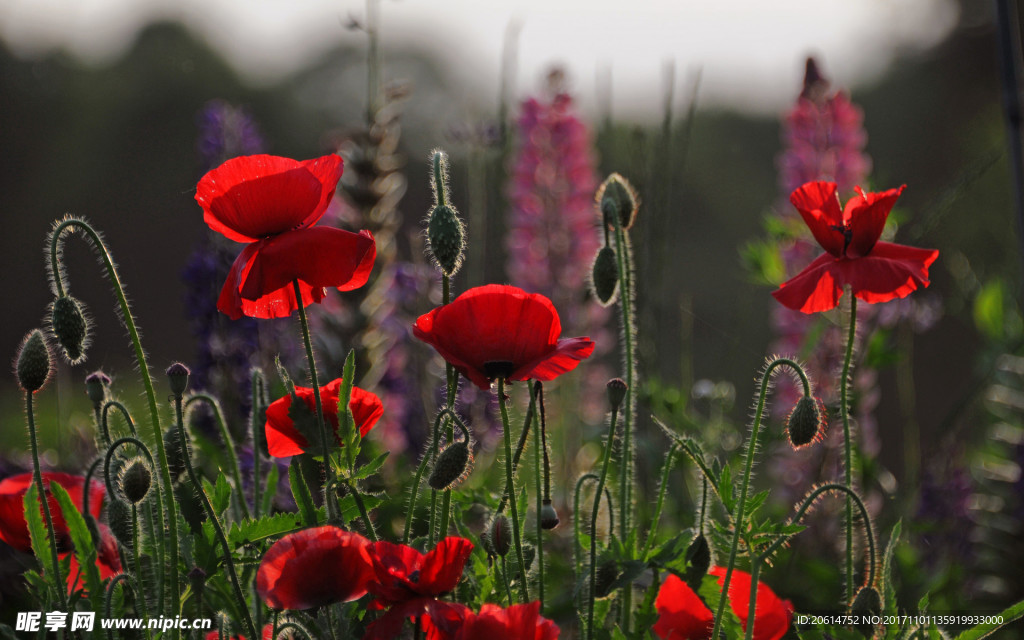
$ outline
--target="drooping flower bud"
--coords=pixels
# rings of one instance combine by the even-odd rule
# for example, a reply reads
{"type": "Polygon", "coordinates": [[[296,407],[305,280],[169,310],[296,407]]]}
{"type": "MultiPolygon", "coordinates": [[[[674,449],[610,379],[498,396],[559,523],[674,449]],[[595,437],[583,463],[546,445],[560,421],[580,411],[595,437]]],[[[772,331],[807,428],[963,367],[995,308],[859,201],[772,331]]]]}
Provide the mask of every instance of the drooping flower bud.
{"type": "Polygon", "coordinates": [[[863,586],[857,593],[851,606],[851,613],[855,619],[861,622],[855,626],[860,633],[866,637],[871,637],[874,633],[875,625],[869,623],[864,621],[881,615],[882,609],[882,602],[881,597],[877,589],[872,586],[863,586]]]}
{"type": "Polygon", "coordinates": [[[691,588],[698,589],[704,576],[708,573],[711,562],[710,548],[707,540],[703,534],[699,534],[691,543],[687,549],[685,556],[687,567],[685,580],[691,588]]]}
{"type": "Polygon", "coordinates": [[[176,362],[169,366],[166,372],[172,392],[177,397],[181,397],[187,389],[191,372],[187,366],[180,362],[176,362]]]}
{"type": "Polygon", "coordinates": [[[84,360],[88,334],[88,323],[83,312],[81,303],[76,299],[70,296],[65,295],[56,299],[52,304],[51,317],[51,326],[53,333],[62,349],[64,357],[72,364],[77,364],[84,360]]]}
{"type": "Polygon", "coordinates": [[[633,226],[638,209],[639,203],[634,189],[626,179],[617,173],[612,173],[598,189],[595,198],[602,213],[605,217],[605,224],[611,227],[617,226],[627,230],[633,226]]]}
{"type": "Polygon", "coordinates": [[[613,410],[616,410],[622,403],[626,396],[628,386],[625,381],[620,378],[613,378],[607,382],[607,391],[609,402],[613,410]]]}
{"type": "Polygon", "coordinates": [[[44,386],[51,372],[51,359],[48,345],[43,334],[39,329],[35,329],[25,336],[19,348],[16,360],[16,373],[19,383],[23,390],[34,393],[44,386]]]}
{"type": "Polygon", "coordinates": [[[545,499],[542,503],[540,514],[540,522],[542,529],[549,530],[556,528],[560,522],[560,520],[557,512],[553,506],[550,499],[545,499]]]}
{"type": "Polygon", "coordinates": [[[461,265],[465,246],[463,224],[454,208],[448,205],[437,205],[432,210],[428,220],[427,228],[428,250],[445,276],[452,277],[457,272],[461,265]]]}
{"type": "Polygon", "coordinates": [[[821,400],[810,396],[801,396],[788,417],[787,422],[787,433],[793,449],[799,449],[821,440],[823,437],[826,424],[825,411],[821,400]]]}
{"type": "Polygon", "coordinates": [[[130,506],[123,501],[115,497],[107,502],[107,521],[112,533],[115,537],[125,549],[132,550],[133,540],[133,526],[130,506]]]}
{"type": "Polygon", "coordinates": [[[120,474],[120,488],[125,497],[130,503],[137,505],[144,501],[150,489],[152,482],[152,474],[147,463],[142,458],[134,458],[127,463],[120,474]]]}
{"type": "Polygon", "coordinates": [[[510,552],[512,541],[512,531],[510,523],[507,517],[503,514],[498,514],[493,518],[487,532],[487,539],[491,551],[496,555],[502,557],[506,556],[510,552]]]}
{"type": "Polygon", "coordinates": [[[594,598],[604,598],[609,596],[613,590],[612,588],[614,583],[618,578],[620,574],[618,565],[614,559],[607,559],[599,564],[596,571],[594,593],[594,598]]]}
{"type": "Polygon", "coordinates": [[[598,252],[593,263],[591,271],[591,287],[597,301],[603,306],[608,306],[615,302],[618,286],[618,269],[615,251],[609,246],[604,246],[598,252]]]}
{"type": "Polygon", "coordinates": [[[86,376],[85,381],[86,391],[87,395],[94,407],[98,410],[107,399],[109,389],[112,379],[103,372],[98,370],[86,376]]]}
{"type": "Polygon", "coordinates": [[[450,488],[466,477],[470,465],[471,455],[467,441],[463,440],[454,443],[443,450],[438,457],[427,483],[434,489],[439,491],[450,488]]]}

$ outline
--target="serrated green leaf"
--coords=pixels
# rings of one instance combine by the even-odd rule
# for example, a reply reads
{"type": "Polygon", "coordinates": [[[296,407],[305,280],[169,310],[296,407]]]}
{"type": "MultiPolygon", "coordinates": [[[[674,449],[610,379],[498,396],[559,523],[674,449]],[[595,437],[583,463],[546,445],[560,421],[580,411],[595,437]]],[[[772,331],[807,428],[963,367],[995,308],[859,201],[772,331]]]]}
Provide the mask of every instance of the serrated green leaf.
{"type": "Polygon", "coordinates": [[[764,490],[746,498],[747,500],[744,511],[745,511],[744,520],[752,520],[755,513],[765,502],[770,494],[770,490],[764,490]]]}
{"type": "MultiPolygon", "coordinates": [[[[306,402],[293,393],[288,412],[288,416],[296,430],[307,440],[307,445],[304,450],[315,455],[322,455],[323,447],[323,440],[321,436],[321,431],[315,409],[311,409],[306,402]]],[[[328,444],[330,450],[337,445],[332,439],[328,444]]]]}
{"type": "Polygon", "coordinates": [[[693,536],[692,531],[686,530],[652,549],[647,559],[647,563],[651,566],[665,567],[670,566],[675,566],[674,561],[681,562],[680,570],[685,564],[685,554],[691,538],[693,536]]]}
{"type": "Polygon", "coordinates": [[[350,350],[347,354],[342,373],[342,382],[339,389],[337,412],[339,424],[338,433],[348,465],[349,470],[353,468],[361,446],[361,435],[355,426],[354,419],[350,406],[352,390],[355,374],[355,355],[354,350],[350,350]]]}
{"type": "Polygon", "coordinates": [[[1002,612],[993,617],[1003,620],[1000,624],[986,624],[978,625],[967,630],[958,635],[955,640],[978,640],[988,637],[995,631],[1003,627],[1024,617],[1024,599],[1002,611],[1002,612]]]}
{"type": "Polygon", "coordinates": [[[51,576],[55,573],[52,561],[52,556],[48,540],[49,538],[47,530],[44,524],[36,482],[31,482],[23,500],[25,518],[30,536],[32,549],[46,576],[51,576]]]}
{"type": "Polygon", "coordinates": [[[390,451],[386,451],[368,463],[358,468],[351,478],[357,480],[367,478],[377,473],[387,458],[390,454],[390,451]]]}
{"type": "Polygon", "coordinates": [[[49,488],[51,493],[57,501],[72,541],[80,572],[84,572],[84,586],[88,590],[94,609],[98,614],[101,609],[103,600],[103,590],[97,562],[98,553],[87,524],[66,490],[59,484],[51,481],[49,488]]]}
{"type": "Polygon", "coordinates": [[[214,511],[219,518],[222,517],[227,508],[230,506],[232,489],[224,474],[219,474],[214,486],[206,479],[202,477],[201,482],[214,511]]]}
{"type": "Polygon", "coordinates": [[[259,519],[250,519],[233,523],[228,534],[229,544],[234,548],[272,537],[280,536],[302,528],[304,523],[298,513],[280,513],[270,516],[265,516],[259,519]]]}
{"type": "Polygon", "coordinates": [[[308,527],[317,525],[316,510],[309,489],[302,475],[299,465],[298,457],[293,457],[292,461],[289,467],[289,480],[292,493],[299,510],[299,512],[303,525],[308,527]]]}
{"type": "MultiPolygon", "coordinates": [[[[721,588],[718,583],[718,578],[709,574],[704,576],[698,592],[712,613],[716,614],[722,597],[721,588]]],[[[730,606],[723,606],[723,618],[720,624],[720,630],[724,631],[724,638],[744,638],[744,632],[740,622],[730,606]]]]}
{"type": "MultiPolygon", "coordinates": [[[[361,516],[360,512],[353,496],[349,494],[338,500],[342,518],[347,521],[353,520],[361,516]]],[[[384,503],[384,499],[376,495],[360,493],[364,506],[368,512],[384,503]]]]}
{"type": "Polygon", "coordinates": [[[626,586],[631,584],[648,569],[647,564],[638,560],[630,560],[619,565],[619,574],[609,587],[609,592],[613,592],[626,586]]]}
{"type": "Polygon", "coordinates": [[[731,470],[727,462],[722,467],[718,477],[718,485],[720,498],[727,512],[733,513],[735,505],[735,497],[734,488],[732,485],[731,470]]]}
{"type": "Polygon", "coordinates": [[[896,614],[898,611],[895,586],[893,582],[893,556],[901,534],[902,524],[902,520],[898,520],[892,528],[883,559],[882,575],[884,608],[885,613],[890,614],[896,614]]]}

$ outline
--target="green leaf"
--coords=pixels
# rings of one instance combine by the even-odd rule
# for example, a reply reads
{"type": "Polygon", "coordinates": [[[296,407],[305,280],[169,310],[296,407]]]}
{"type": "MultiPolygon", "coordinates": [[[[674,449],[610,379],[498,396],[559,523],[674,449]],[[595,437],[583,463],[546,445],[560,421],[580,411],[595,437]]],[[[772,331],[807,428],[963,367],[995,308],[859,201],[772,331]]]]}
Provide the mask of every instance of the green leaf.
{"type": "Polygon", "coordinates": [[[202,477],[201,482],[214,511],[218,518],[222,517],[226,509],[230,506],[232,489],[224,474],[220,474],[217,478],[216,485],[213,485],[206,479],[202,477]]]}
{"type": "Polygon", "coordinates": [[[29,532],[32,549],[42,568],[46,578],[40,578],[49,582],[48,577],[54,575],[54,569],[48,540],[49,538],[43,519],[40,502],[38,498],[38,489],[36,483],[32,481],[24,497],[24,514],[29,532]]]}
{"type": "MultiPolygon", "coordinates": [[[[347,493],[339,502],[342,518],[346,521],[353,520],[361,516],[357,505],[353,496],[347,493]]],[[[384,499],[376,495],[360,493],[364,506],[368,512],[384,503],[384,499]]]]}
{"type": "Polygon", "coordinates": [[[342,382],[339,389],[337,413],[339,422],[338,434],[344,450],[344,454],[350,470],[353,468],[361,446],[361,435],[354,422],[354,418],[350,406],[352,389],[355,375],[355,355],[354,350],[350,350],[347,355],[343,369],[342,382]]]}
{"type": "MultiPolygon", "coordinates": [[[[320,427],[315,410],[310,408],[297,394],[293,393],[288,415],[295,428],[307,441],[305,451],[314,455],[322,455],[323,443],[320,427]]],[[[336,445],[333,441],[328,443],[330,450],[336,445]]]]}
{"type": "MultiPolygon", "coordinates": [[[[721,596],[721,589],[718,583],[718,578],[709,574],[704,576],[698,592],[714,616],[717,612],[721,596]]],[[[719,627],[724,633],[725,638],[744,638],[744,632],[739,620],[730,606],[724,606],[723,611],[723,619],[719,627]]]]}
{"type": "MultiPolygon", "coordinates": [[[[884,611],[887,614],[894,615],[898,613],[898,605],[896,599],[896,592],[892,574],[893,568],[893,556],[902,530],[902,520],[898,520],[891,530],[890,537],[883,558],[882,574],[884,611]]],[[[887,634],[898,630],[898,626],[894,623],[887,626],[887,634]]]]}
{"type": "Polygon", "coordinates": [[[280,536],[302,528],[304,523],[298,513],[280,513],[270,516],[265,516],[259,519],[249,519],[233,523],[228,534],[228,540],[230,545],[235,548],[262,540],[267,538],[280,536]]]}
{"type": "Polygon", "coordinates": [[[351,478],[357,480],[367,478],[377,473],[389,455],[390,451],[386,451],[368,463],[358,468],[351,478]]]}
{"type": "Polygon", "coordinates": [[[66,490],[59,484],[51,481],[49,488],[51,493],[57,501],[66,524],[74,547],[74,552],[79,564],[79,570],[84,572],[84,586],[88,590],[95,611],[100,612],[103,600],[103,590],[97,562],[98,553],[87,524],[84,518],[77,508],[66,490]]]}
{"type": "Polygon", "coordinates": [[[309,489],[302,475],[299,465],[298,457],[293,457],[289,470],[289,480],[292,493],[299,510],[301,519],[304,526],[314,526],[317,524],[316,511],[309,489]]]}
{"type": "Polygon", "coordinates": [[[724,463],[718,477],[718,485],[720,498],[727,511],[732,515],[735,505],[735,498],[734,489],[732,485],[731,472],[728,463],[724,463]]]}
{"type": "Polygon", "coordinates": [[[266,484],[262,496],[261,513],[269,513],[272,505],[274,496],[276,495],[279,478],[279,472],[277,464],[275,462],[271,467],[266,479],[266,484]]]}
{"type": "Polygon", "coordinates": [[[1000,624],[981,624],[966,630],[957,636],[955,640],[977,640],[988,637],[995,631],[1011,623],[1024,617],[1024,600],[1022,600],[1004,610],[995,616],[990,616],[1002,620],[1000,624]]]}

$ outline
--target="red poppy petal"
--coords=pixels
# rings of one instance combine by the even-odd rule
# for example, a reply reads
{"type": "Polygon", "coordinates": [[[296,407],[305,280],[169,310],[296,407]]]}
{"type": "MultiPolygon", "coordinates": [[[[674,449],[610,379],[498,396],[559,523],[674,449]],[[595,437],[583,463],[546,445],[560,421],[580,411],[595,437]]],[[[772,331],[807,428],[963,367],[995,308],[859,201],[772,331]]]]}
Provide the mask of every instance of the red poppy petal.
{"type": "MultiPolygon", "coordinates": [[[[267,408],[265,430],[269,452],[272,457],[286,457],[300,454],[306,451],[309,444],[307,439],[294,427],[294,423],[289,414],[293,396],[289,393],[270,404],[267,408]]],[[[362,436],[366,436],[383,415],[383,406],[378,396],[373,393],[353,386],[349,406],[362,436]]],[[[340,443],[337,433],[339,422],[337,413],[339,393],[342,379],[337,378],[321,388],[321,401],[326,421],[335,434],[336,442],[340,443]]],[[[311,388],[295,386],[296,395],[303,400],[311,411],[315,411],[315,397],[311,388]]]]}
{"type": "Polygon", "coordinates": [[[317,206],[309,216],[303,222],[302,227],[312,226],[322,217],[336,192],[338,183],[343,172],[343,159],[337,153],[306,161],[301,164],[318,179],[321,185],[321,197],[317,206]]]}
{"type": "Polygon", "coordinates": [[[204,220],[211,228],[236,241],[249,242],[304,225],[319,207],[324,187],[319,177],[303,164],[291,159],[267,155],[253,155],[231,159],[206,174],[199,182],[195,198],[204,210],[204,220]]]}
{"type": "Polygon", "coordinates": [[[594,342],[588,337],[579,337],[558,340],[555,350],[545,354],[539,362],[530,363],[516,371],[509,379],[514,380],[520,380],[535,379],[543,381],[548,381],[576,368],[581,361],[591,355],[595,346],[594,342]]]}
{"type": "Polygon", "coordinates": [[[316,227],[286,232],[264,241],[256,252],[251,265],[241,279],[240,293],[242,298],[254,301],[290,285],[297,279],[315,290],[327,287],[349,290],[362,286],[368,278],[375,255],[374,240],[369,233],[353,233],[329,227],[316,227]]]}
{"type": "Polygon", "coordinates": [[[837,195],[837,183],[817,181],[807,183],[798,188],[791,194],[790,201],[796,207],[818,243],[828,252],[836,257],[842,256],[845,244],[845,239],[842,231],[836,228],[843,224],[843,216],[837,195]]]}
{"type": "Polygon", "coordinates": [[[270,608],[302,610],[333,603],[353,601],[366,593],[367,584],[373,579],[372,562],[369,552],[369,541],[358,534],[330,526],[321,526],[286,535],[275,543],[263,557],[257,575],[257,592],[270,608]]]}
{"type": "MultiPolygon", "coordinates": [[[[422,616],[436,616],[442,619],[451,614],[453,604],[439,601],[429,598],[415,598],[394,605],[379,618],[367,626],[363,640],[393,640],[400,637],[402,626],[406,620],[422,616]]],[[[435,634],[434,638],[429,639],[439,638],[446,640],[452,636],[435,634]]]]}
{"type": "MultiPolygon", "coordinates": [[[[0,539],[15,548],[26,552],[31,551],[31,542],[24,516],[24,497],[29,487],[34,481],[33,473],[29,472],[11,476],[0,481],[0,539]]],[[[84,477],[60,472],[42,472],[42,478],[48,497],[48,504],[58,540],[58,544],[66,547],[69,543],[67,527],[61,511],[55,498],[48,491],[50,483],[55,482],[63,487],[68,493],[73,503],[81,510],[83,505],[84,477]]],[[[94,517],[99,518],[105,496],[105,490],[102,484],[93,480],[90,486],[90,511],[94,517]]]]}
{"type": "Polygon", "coordinates": [[[471,620],[475,616],[469,608],[459,603],[450,603],[438,601],[430,609],[428,615],[423,616],[422,621],[426,640],[453,640],[464,626],[467,620],[471,620]]]}
{"type": "Polygon", "coordinates": [[[434,549],[425,555],[420,566],[420,574],[417,583],[418,591],[426,595],[439,595],[453,590],[462,577],[464,565],[474,547],[473,543],[466,539],[458,537],[447,537],[438,543],[434,549]]]}
{"type": "Polygon", "coordinates": [[[713,627],[713,614],[691,588],[682,579],[670,573],[660,588],[655,604],[659,617],[652,630],[661,638],[668,640],[705,640],[710,637],[713,627]]]}
{"type": "Polygon", "coordinates": [[[378,604],[385,606],[415,597],[414,586],[410,576],[420,568],[424,556],[417,550],[406,545],[381,541],[372,544],[371,550],[376,580],[369,585],[369,591],[377,597],[378,604]]]}
{"type": "MultiPolygon", "coordinates": [[[[780,640],[788,630],[791,622],[791,607],[783,601],[764,583],[759,583],[757,587],[757,599],[753,635],[754,640],[780,640]]],[[[731,576],[728,596],[733,611],[746,629],[748,621],[751,583],[751,577],[748,573],[734,569],[731,576]]],[[[717,578],[720,586],[724,583],[725,567],[714,567],[708,572],[717,578]]]]}
{"type": "Polygon", "coordinates": [[[850,258],[868,257],[882,233],[889,213],[905,187],[904,185],[896,189],[892,189],[879,193],[861,193],[847,202],[843,215],[852,235],[850,243],[846,248],[845,255],[850,258]]]}
{"type": "Polygon", "coordinates": [[[836,261],[833,268],[840,280],[845,284],[849,284],[854,294],[863,301],[870,303],[878,303],[905,297],[915,290],[929,285],[928,267],[938,258],[938,250],[916,248],[892,243],[878,242],[869,256],[855,260],[836,261]]]}
{"type": "Polygon", "coordinates": [[[803,271],[784,283],[772,294],[775,299],[788,308],[800,311],[807,314],[830,310],[836,307],[842,294],[842,283],[836,281],[836,276],[832,271],[832,265],[838,262],[830,253],[825,253],[809,264],[803,271]]]}
{"type": "MultiPolygon", "coordinates": [[[[266,412],[265,431],[269,454],[273,457],[279,458],[301,454],[308,445],[308,440],[295,428],[289,413],[293,399],[290,393],[268,405],[266,412]]],[[[296,386],[296,392],[299,393],[301,388],[296,386]]]]}

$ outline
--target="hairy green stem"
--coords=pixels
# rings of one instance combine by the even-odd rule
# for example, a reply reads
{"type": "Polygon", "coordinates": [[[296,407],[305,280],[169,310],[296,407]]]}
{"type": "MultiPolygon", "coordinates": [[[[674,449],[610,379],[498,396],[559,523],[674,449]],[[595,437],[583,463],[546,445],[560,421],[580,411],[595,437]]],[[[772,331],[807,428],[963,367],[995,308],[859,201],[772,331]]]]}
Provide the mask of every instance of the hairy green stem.
{"type": "MultiPolygon", "coordinates": [[[[852,473],[853,461],[852,442],[849,415],[849,392],[850,372],[856,329],[857,299],[850,290],[849,295],[851,303],[847,342],[840,384],[841,393],[840,408],[844,433],[844,483],[850,490],[854,490],[852,473]]],[[[848,493],[845,503],[845,570],[847,610],[852,605],[854,578],[854,560],[853,523],[852,501],[848,493]]]]}
{"type": "Polygon", "coordinates": [[[505,447],[505,457],[506,483],[505,492],[508,502],[512,520],[513,530],[513,540],[520,571],[520,589],[523,603],[530,602],[528,583],[527,569],[522,547],[520,522],[514,484],[510,421],[508,414],[504,379],[499,377],[497,391],[503,426],[503,432],[505,447]]]}
{"type": "Polygon", "coordinates": [[[671,471],[673,462],[678,449],[678,445],[674,441],[665,457],[662,467],[659,490],[655,510],[644,546],[639,558],[646,559],[652,548],[656,535],[655,535],[660,519],[662,512],[667,491],[669,475],[671,471]]]}
{"type": "Polygon", "coordinates": [[[253,510],[255,518],[259,519],[261,515],[262,492],[261,469],[262,461],[261,457],[260,434],[259,430],[261,426],[258,419],[259,409],[265,399],[263,387],[264,383],[263,374],[259,368],[252,368],[251,373],[251,400],[250,423],[252,435],[253,463],[253,510]]]}
{"type": "MultiPolygon", "coordinates": [[[[544,563],[543,530],[541,513],[543,506],[543,499],[551,491],[543,492],[544,486],[542,475],[542,460],[541,451],[545,446],[542,442],[541,437],[544,422],[542,417],[541,428],[534,428],[534,462],[536,502],[535,506],[536,534],[536,548],[538,563],[538,597],[541,612],[543,612],[545,600],[545,576],[544,563]]],[[[531,387],[531,399],[543,396],[542,383],[538,380],[536,385],[531,387]]],[[[543,416],[543,402],[541,400],[540,410],[543,416]]]]}
{"type": "Polygon", "coordinates": [[[138,436],[138,432],[135,424],[127,408],[121,402],[114,400],[108,400],[103,404],[99,424],[103,443],[109,446],[110,442],[109,425],[109,412],[112,407],[119,410],[128,426],[130,431],[133,436],[138,436]]]}
{"type": "Polygon", "coordinates": [[[350,492],[353,497],[362,519],[366,530],[366,536],[373,542],[377,542],[378,538],[372,521],[369,516],[361,495],[354,484],[346,482],[346,489],[350,492]]]}
{"type": "MultiPolygon", "coordinates": [[[[132,542],[135,571],[140,580],[143,573],[140,557],[140,551],[139,547],[140,543],[138,514],[137,505],[131,504],[132,524],[132,542]]],[[[148,620],[149,616],[148,608],[145,595],[142,591],[135,594],[140,603],[141,613],[144,620],[148,620]]],[[[150,634],[148,628],[147,630],[147,638],[150,634]]],[[[111,499],[117,499],[115,496],[111,499]]]]}
{"type": "MultiPolygon", "coordinates": [[[[62,608],[67,611],[68,605],[66,589],[61,575],[56,542],[56,534],[53,523],[46,490],[43,483],[38,453],[37,432],[35,424],[32,391],[26,391],[26,404],[28,428],[30,436],[30,444],[33,463],[33,476],[39,499],[41,503],[47,529],[53,572],[53,584],[62,608]]],[[[84,490],[87,494],[90,488],[86,485],[84,490]]]]}
{"type": "MultiPolygon", "coordinates": [[[[612,410],[608,434],[604,448],[601,473],[598,482],[591,514],[590,544],[589,555],[589,578],[588,605],[586,637],[590,640],[594,637],[594,616],[596,581],[597,523],[600,505],[600,499],[607,477],[610,464],[611,453],[617,424],[618,407],[614,406],[612,410]]],[[[620,516],[620,523],[624,516],[620,516]]]]}
{"type": "MultiPolygon", "coordinates": [[[[531,393],[531,400],[525,416],[523,429],[521,433],[514,453],[512,459],[512,464],[513,472],[516,472],[530,432],[531,426],[536,414],[536,396],[531,393]]],[[[508,495],[502,495],[495,513],[502,513],[507,505],[508,499],[508,495]]]]}
{"type": "Polygon", "coordinates": [[[239,502],[241,506],[243,518],[250,518],[250,512],[243,493],[243,484],[236,450],[232,436],[226,424],[220,404],[216,398],[208,394],[198,393],[190,396],[184,403],[186,409],[196,402],[202,402],[208,405],[212,411],[226,449],[232,475],[235,484],[239,502]]]}
{"type": "MultiPolygon", "coordinates": [[[[573,507],[574,562],[576,576],[580,575],[583,569],[582,564],[583,560],[581,556],[583,549],[580,543],[580,496],[583,483],[589,480],[596,482],[599,478],[598,474],[589,472],[580,476],[575,485],[573,507]]],[[[612,498],[610,490],[605,485],[604,492],[609,520],[609,531],[614,538],[615,523],[612,498]]]]}

